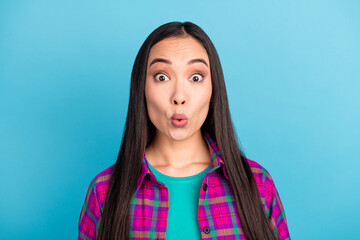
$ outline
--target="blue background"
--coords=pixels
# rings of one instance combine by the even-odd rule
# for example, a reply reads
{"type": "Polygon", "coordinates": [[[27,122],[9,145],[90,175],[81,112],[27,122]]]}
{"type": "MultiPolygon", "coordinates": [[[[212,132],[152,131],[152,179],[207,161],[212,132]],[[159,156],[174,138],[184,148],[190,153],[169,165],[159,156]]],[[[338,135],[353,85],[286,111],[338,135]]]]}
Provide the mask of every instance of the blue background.
{"type": "Polygon", "coordinates": [[[233,121],[243,149],[248,157],[262,164],[272,175],[285,207],[290,233],[293,239],[359,239],[360,193],[359,189],[360,109],[360,1],[354,1],[190,1],[72,1],[68,0],[56,1],[0,1],[0,239],[77,239],[77,224],[88,186],[95,175],[115,162],[119,148],[126,116],[130,85],[130,74],[136,54],[146,37],[157,27],[169,21],[193,21],[206,31],[217,48],[223,67],[233,121]]]}

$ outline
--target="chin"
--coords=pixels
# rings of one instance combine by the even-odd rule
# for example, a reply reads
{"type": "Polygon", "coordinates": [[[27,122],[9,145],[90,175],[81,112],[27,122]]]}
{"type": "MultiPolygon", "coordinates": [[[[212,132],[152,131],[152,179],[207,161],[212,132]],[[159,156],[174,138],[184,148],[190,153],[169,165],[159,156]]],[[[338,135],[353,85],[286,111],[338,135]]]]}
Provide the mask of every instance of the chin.
{"type": "Polygon", "coordinates": [[[194,134],[198,132],[189,129],[183,128],[179,128],[177,129],[171,129],[169,132],[168,136],[173,140],[181,141],[184,140],[188,139],[194,135],[194,134]]]}
{"type": "Polygon", "coordinates": [[[175,130],[170,130],[169,135],[169,136],[172,140],[176,140],[179,141],[187,139],[190,135],[189,131],[185,129],[173,129],[175,130]]]}

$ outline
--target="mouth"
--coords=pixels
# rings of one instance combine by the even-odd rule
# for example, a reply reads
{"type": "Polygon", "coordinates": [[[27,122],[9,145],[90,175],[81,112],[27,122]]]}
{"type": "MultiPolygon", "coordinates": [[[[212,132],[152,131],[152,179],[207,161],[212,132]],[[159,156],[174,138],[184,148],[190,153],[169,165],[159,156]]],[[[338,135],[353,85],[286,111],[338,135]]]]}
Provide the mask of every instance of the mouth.
{"type": "Polygon", "coordinates": [[[176,120],[180,121],[183,120],[187,120],[187,116],[184,114],[173,114],[171,118],[172,120],[176,120]]]}
{"type": "Polygon", "coordinates": [[[171,118],[171,122],[174,127],[184,127],[187,123],[187,118],[185,114],[174,114],[171,118]]]}

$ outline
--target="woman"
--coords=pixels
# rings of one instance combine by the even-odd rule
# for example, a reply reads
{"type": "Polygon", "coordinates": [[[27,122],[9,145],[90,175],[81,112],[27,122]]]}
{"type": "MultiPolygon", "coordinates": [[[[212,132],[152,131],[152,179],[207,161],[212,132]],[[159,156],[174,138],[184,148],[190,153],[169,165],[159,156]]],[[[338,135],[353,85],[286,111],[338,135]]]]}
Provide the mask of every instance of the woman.
{"type": "Polygon", "coordinates": [[[140,48],[133,67],[131,79],[131,90],[125,129],[118,157],[116,163],[95,176],[89,187],[79,221],[79,239],[254,239],[290,239],[283,207],[277,191],[270,175],[264,168],[254,161],[247,159],[239,148],[230,115],[222,69],[216,50],[211,41],[201,28],[190,22],[171,22],[161,26],[151,33],[140,48]]]}

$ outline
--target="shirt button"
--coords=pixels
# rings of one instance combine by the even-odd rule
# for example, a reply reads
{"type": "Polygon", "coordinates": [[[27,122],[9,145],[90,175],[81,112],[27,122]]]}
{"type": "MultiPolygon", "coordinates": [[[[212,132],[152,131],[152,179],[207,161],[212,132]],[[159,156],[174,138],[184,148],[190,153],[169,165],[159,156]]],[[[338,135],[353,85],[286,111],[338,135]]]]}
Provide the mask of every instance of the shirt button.
{"type": "Polygon", "coordinates": [[[209,234],[210,232],[210,228],[209,227],[205,227],[204,226],[203,231],[205,234],[209,234]]]}
{"type": "Polygon", "coordinates": [[[203,190],[206,191],[207,191],[207,189],[208,185],[206,184],[203,185],[203,190]]]}

